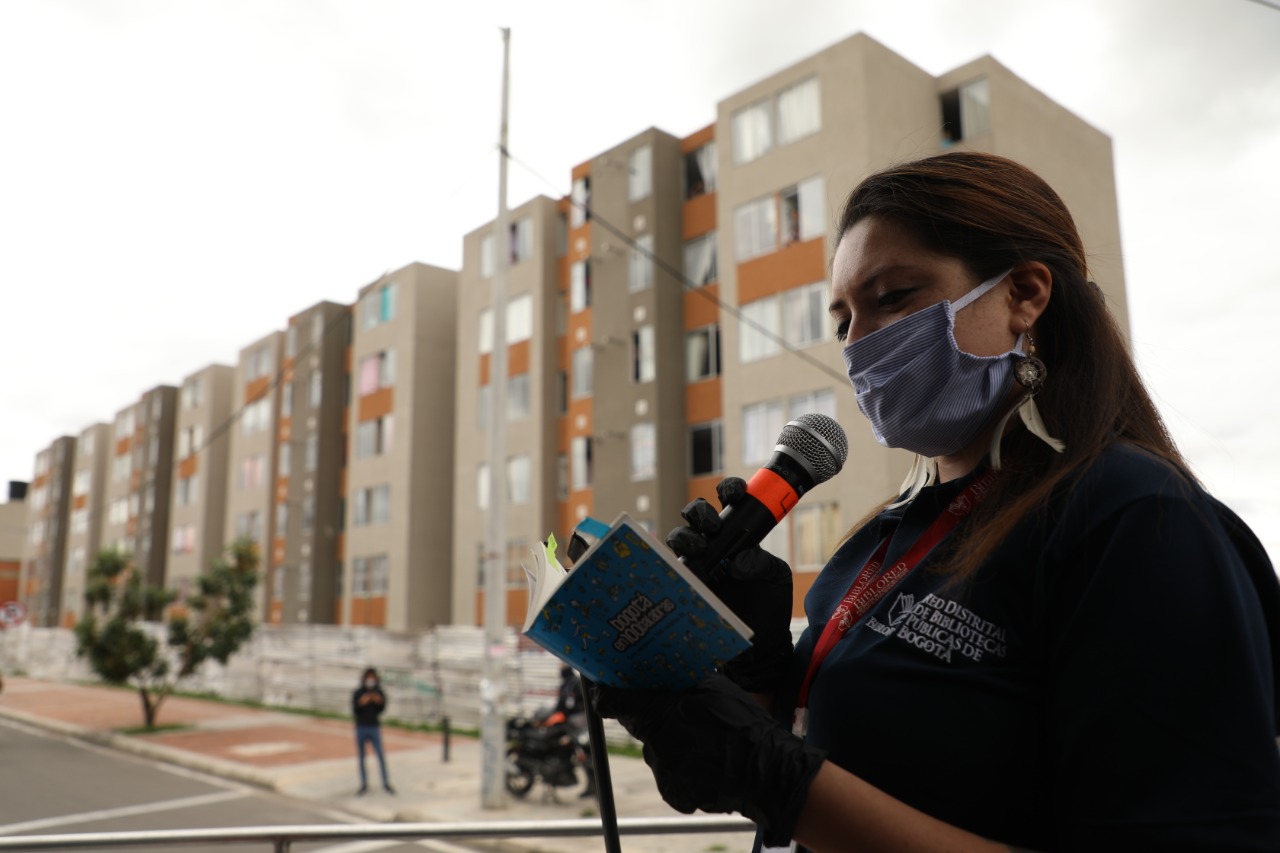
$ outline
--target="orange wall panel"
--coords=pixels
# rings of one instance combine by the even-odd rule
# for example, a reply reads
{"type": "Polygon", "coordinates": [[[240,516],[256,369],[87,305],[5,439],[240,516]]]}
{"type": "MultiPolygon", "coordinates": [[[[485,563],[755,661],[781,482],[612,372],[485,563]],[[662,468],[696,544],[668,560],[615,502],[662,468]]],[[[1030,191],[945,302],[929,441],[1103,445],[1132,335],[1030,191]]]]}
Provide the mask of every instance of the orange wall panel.
{"type": "Polygon", "coordinates": [[[270,387],[270,377],[264,376],[256,379],[248,383],[245,390],[245,399],[246,403],[251,403],[256,401],[265,397],[270,387]]]}
{"type": "Polygon", "coordinates": [[[194,452],[179,462],[178,469],[178,475],[179,479],[186,479],[196,474],[198,469],[198,454],[194,452]]]}
{"type": "Polygon", "coordinates": [[[509,345],[508,350],[508,376],[527,374],[530,369],[530,341],[526,340],[509,345]]]}
{"type": "Polygon", "coordinates": [[[715,124],[713,123],[683,138],[680,144],[680,150],[682,154],[687,154],[703,146],[715,138],[715,124]]]}
{"type": "Polygon", "coordinates": [[[78,510],[83,509],[87,504],[87,494],[81,494],[73,497],[72,502],[72,510],[78,510]]]}
{"type": "Polygon", "coordinates": [[[687,424],[697,424],[719,419],[722,414],[721,379],[717,377],[699,382],[685,385],[685,415],[687,424]]]}
{"type": "Polygon", "coordinates": [[[369,606],[366,614],[368,618],[367,624],[381,627],[386,625],[386,618],[387,600],[385,597],[369,598],[369,606]]]}
{"type": "Polygon", "coordinates": [[[718,285],[713,283],[696,290],[686,290],[683,295],[684,319],[684,328],[687,330],[699,328],[719,322],[720,313],[718,285]]]}
{"type": "Polygon", "coordinates": [[[795,572],[793,582],[793,595],[792,614],[793,618],[805,617],[804,600],[806,595],[818,576],[819,572],[795,572]]]}
{"type": "Polygon", "coordinates": [[[484,353],[479,356],[479,365],[478,370],[479,378],[478,382],[480,387],[488,385],[490,380],[490,371],[491,367],[490,360],[490,354],[484,353]]]}
{"type": "Polygon", "coordinates": [[[824,280],[827,276],[823,238],[819,237],[809,241],[793,243],[775,252],[738,265],[738,304],[742,305],[800,285],[824,280]]]}
{"type": "Polygon", "coordinates": [[[687,241],[703,235],[717,227],[716,205],[717,193],[709,192],[689,199],[683,203],[682,214],[682,238],[687,241]]]}
{"type": "Polygon", "coordinates": [[[392,412],[394,404],[394,388],[386,387],[377,390],[358,399],[357,422],[363,422],[383,417],[392,412]]]}
{"type": "Polygon", "coordinates": [[[712,503],[713,506],[719,506],[715,491],[715,486],[723,477],[722,473],[690,478],[687,485],[686,503],[700,497],[712,503]]]}

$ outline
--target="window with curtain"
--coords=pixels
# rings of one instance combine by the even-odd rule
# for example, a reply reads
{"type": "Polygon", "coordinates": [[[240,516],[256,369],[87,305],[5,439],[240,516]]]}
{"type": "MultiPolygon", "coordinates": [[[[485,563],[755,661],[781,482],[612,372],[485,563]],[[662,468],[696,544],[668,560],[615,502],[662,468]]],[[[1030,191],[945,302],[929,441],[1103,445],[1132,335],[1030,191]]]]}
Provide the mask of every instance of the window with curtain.
{"type": "Polygon", "coordinates": [[[753,161],[769,151],[773,146],[770,100],[763,100],[735,112],[731,120],[732,146],[733,157],[736,164],[742,164],[753,161]]]}
{"type": "Polygon", "coordinates": [[[829,313],[827,309],[828,295],[826,282],[819,282],[782,292],[782,321],[783,337],[790,346],[797,347],[808,346],[826,340],[832,333],[829,313]]]}
{"type": "Polygon", "coordinates": [[[592,439],[588,436],[575,436],[570,439],[570,460],[571,488],[576,491],[588,488],[592,485],[592,439]]]}
{"type": "Polygon", "coordinates": [[[528,373],[509,376],[508,381],[508,389],[505,415],[508,422],[521,420],[529,417],[531,404],[530,395],[530,377],[528,373]]]}
{"type": "Polygon", "coordinates": [[[492,232],[481,236],[479,243],[479,267],[481,278],[491,278],[495,272],[494,237],[492,232]]]}
{"type": "Polygon", "coordinates": [[[716,231],[711,231],[704,235],[686,242],[683,248],[683,269],[686,282],[696,288],[718,281],[716,235],[716,231]]]}
{"type": "Polygon", "coordinates": [[[478,509],[487,509],[489,505],[489,496],[490,486],[489,467],[487,463],[479,463],[477,466],[476,477],[476,492],[477,498],[476,505],[478,509]]]}
{"type": "Polygon", "coordinates": [[[641,200],[649,196],[652,190],[652,148],[647,144],[633,150],[629,156],[628,171],[628,192],[629,200],[633,202],[641,200]]]}
{"type": "Polygon", "coordinates": [[[653,237],[650,233],[636,237],[630,254],[629,273],[629,288],[631,292],[636,292],[646,289],[652,285],[653,277],[653,237]]]}
{"type": "Polygon", "coordinates": [[[836,400],[834,392],[829,388],[791,396],[788,402],[789,410],[786,418],[793,419],[805,414],[812,413],[825,415],[834,419],[836,415],[836,400]]]}
{"type": "Polygon", "coordinates": [[[712,141],[684,155],[684,190],[686,199],[694,198],[715,191],[717,180],[716,143],[712,141]]]}
{"type": "Polygon", "coordinates": [[[781,335],[781,309],[779,296],[775,295],[744,304],[740,309],[742,321],[739,325],[739,360],[744,363],[761,359],[777,354],[781,348],[779,342],[781,335]]]}
{"type": "Polygon", "coordinates": [[[686,332],[686,380],[691,383],[720,375],[720,340],[718,323],[686,332]]]}
{"type": "Polygon", "coordinates": [[[774,251],[777,246],[777,214],[775,198],[770,195],[739,206],[734,212],[735,246],[735,258],[741,262],[774,251]]]}
{"type": "Polygon", "coordinates": [[[742,412],[743,464],[747,466],[757,465],[768,460],[771,455],[787,419],[784,405],[781,400],[771,400],[744,406],[742,412]]]}
{"type": "Polygon", "coordinates": [[[572,263],[570,267],[570,299],[569,310],[574,313],[579,312],[591,305],[591,273],[590,262],[586,259],[572,263]]]}
{"type": "Polygon", "coordinates": [[[633,363],[632,376],[633,382],[644,383],[653,381],[656,375],[656,365],[655,334],[653,325],[647,324],[636,329],[632,336],[633,363]]]}
{"type": "Polygon", "coordinates": [[[778,141],[779,145],[785,145],[821,130],[820,92],[818,78],[811,77],[780,92],[777,97],[778,141]]]}
{"type": "Polygon", "coordinates": [[[635,481],[653,479],[656,475],[656,428],[653,422],[643,422],[632,425],[630,432],[631,466],[631,479],[635,481]]]}
{"type": "Polygon", "coordinates": [[[580,227],[590,219],[590,176],[584,176],[574,180],[571,189],[570,228],[580,227]]]}
{"type": "Polygon", "coordinates": [[[518,455],[510,457],[507,461],[507,500],[514,505],[527,504],[531,498],[531,458],[527,455],[518,455]]]}
{"type": "Polygon", "coordinates": [[[533,223],[531,218],[526,216],[519,219],[510,225],[509,242],[509,257],[512,264],[518,263],[532,256],[533,252],[533,223]]]}
{"type": "Polygon", "coordinates": [[[571,357],[571,372],[572,376],[571,395],[573,399],[578,399],[592,395],[593,384],[593,349],[587,345],[573,350],[571,357]]]}

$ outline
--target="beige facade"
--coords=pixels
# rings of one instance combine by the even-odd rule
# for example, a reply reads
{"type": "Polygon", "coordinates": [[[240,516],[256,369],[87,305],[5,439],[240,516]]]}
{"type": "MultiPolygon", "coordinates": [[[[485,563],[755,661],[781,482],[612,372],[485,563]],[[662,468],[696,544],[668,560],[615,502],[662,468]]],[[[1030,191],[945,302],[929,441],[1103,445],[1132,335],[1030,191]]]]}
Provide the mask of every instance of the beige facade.
{"type": "Polygon", "coordinates": [[[25,501],[26,488],[29,484],[24,481],[9,481],[6,502],[0,504],[0,605],[20,599],[20,582],[27,539],[27,507],[25,501]]]}
{"type": "Polygon", "coordinates": [[[186,377],[180,385],[175,423],[174,460],[171,488],[169,549],[167,583],[183,601],[194,589],[195,578],[208,570],[210,563],[222,554],[224,546],[228,462],[230,447],[232,386],[235,372],[231,366],[214,364],[186,377]]]}
{"type": "MultiPolygon", "coordinates": [[[[224,544],[239,538],[247,538],[259,544],[263,567],[267,566],[277,545],[283,548],[283,542],[277,542],[277,530],[287,527],[289,506],[275,501],[274,473],[277,468],[280,397],[279,384],[284,337],[282,332],[272,332],[240,350],[231,389],[233,419],[228,428],[230,443],[228,452],[224,544]]],[[[267,618],[268,583],[260,583],[256,589],[257,613],[261,619],[267,618]]]]}
{"type": "Polygon", "coordinates": [[[101,549],[102,518],[106,507],[105,498],[109,460],[112,454],[110,424],[99,423],[82,430],[77,439],[73,470],[67,546],[62,582],[62,624],[74,625],[83,614],[86,573],[101,549]]]}
{"type": "Polygon", "coordinates": [[[343,480],[345,475],[347,430],[346,426],[351,378],[348,364],[351,316],[351,307],[323,301],[291,317],[285,335],[276,471],[272,474],[276,503],[288,505],[286,527],[277,530],[267,573],[268,621],[275,623],[335,623],[341,616],[336,606],[342,542],[343,480]]]}
{"type": "Polygon", "coordinates": [[[19,583],[21,599],[27,606],[28,618],[34,625],[47,627],[61,624],[62,567],[65,561],[75,439],[64,435],[36,455],[34,475],[26,499],[27,519],[26,523],[27,539],[19,583]]]}
{"type": "MultiPolygon", "coordinates": [[[[773,531],[765,544],[798,572],[795,609],[840,536],[878,501],[895,492],[907,472],[910,454],[880,447],[857,409],[827,311],[833,226],[846,195],[865,175],[896,162],[963,148],[1001,153],[1028,164],[1058,189],[1079,223],[1098,281],[1123,325],[1127,320],[1110,140],[985,56],[937,78],[860,33],[745,88],[718,103],[714,124],[681,140],[649,130],[574,169],[559,277],[569,302],[562,325],[538,321],[552,304],[550,284],[533,282],[549,262],[513,266],[510,293],[535,292],[534,335],[560,340],[560,382],[570,390],[559,414],[510,429],[512,446],[548,429],[557,435],[554,463],[569,486],[558,489],[557,513],[507,512],[510,541],[533,542],[552,532],[563,539],[584,513],[609,521],[623,509],[661,533],[680,523],[679,510],[695,494],[713,499],[714,482],[729,475],[748,477],[768,459],[786,420],[810,411],[831,415],[846,427],[851,452],[844,473],[816,490],[773,531]],[[626,272],[638,249],[653,253],[653,288],[634,290],[626,272]],[[636,335],[652,323],[654,362],[637,368],[636,335]],[[590,306],[575,300],[575,263],[590,264],[590,306]],[[653,194],[636,197],[636,174],[648,169],[653,194]],[[592,216],[575,218],[575,202],[588,199],[592,216]],[[635,149],[648,145],[652,150],[638,169],[635,149]],[[682,269],[683,282],[662,272],[682,269]]],[[[484,384],[475,349],[464,336],[459,361],[455,621],[474,622],[479,611],[471,591],[485,514],[476,505],[475,470],[486,463],[483,433],[471,431],[470,397],[484,384]]],[[[466,236],[459,326],[466,332],[486,303],[480,244],[492,223],[466,236]]],[[[524,613],[521,574],[509,570],[508,622],[519,624],[524,613]]],[[[549,240],[535,242],[535,252],[551,251],[549,240]]]]}
{"type": "Polygon", "coordinates": [[[458,276],[456,272],[414,262],[359,290],[352,320],[351,381],[342,576],[339,583],[341,624],[368,624],[402,632],[450,622],[453,515],[454,398],[458,276]]]}

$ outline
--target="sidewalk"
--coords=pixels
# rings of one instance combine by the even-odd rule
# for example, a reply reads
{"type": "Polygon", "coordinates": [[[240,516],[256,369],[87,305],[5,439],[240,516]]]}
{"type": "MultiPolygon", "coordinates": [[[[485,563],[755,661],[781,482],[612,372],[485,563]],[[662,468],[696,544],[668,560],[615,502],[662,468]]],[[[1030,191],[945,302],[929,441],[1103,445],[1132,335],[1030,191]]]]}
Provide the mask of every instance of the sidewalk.
{"type": "MultiPolygon", "coordinates": [[[[594,799],[578,799],[579,789],[560,789],[556,801],[546,798],[540,782],[524,801],[509,796],[505,809],[484,809],[480,798],[481,748],[478,740],[453,734],[446,762],[443,734],[411,732],[384,726],[383,737],[390,777],[398,794],[388,796],[377,784],[377,759],[369,756],[370,794],[357,798],[358,779],[352,723],[171,696],[160,709],[159,724],[185,726],[182,730],[127,736],[116,732],[142,725],[141,706],[136,692],[108,687],[58,683],[8,676],[0,693],[0,717],[237,781],[252,784],[378,822],[459,822],[560,820],[599,817],[598,807],[594,799]]],[[[641,759],[610,755],[610,769],[618,818],[680,816],[660,799],[649,770],[641,759]]],[[[625,853],[670,853],[711,850],[733,853],[750,851],[751,832],[680,835],[626,835],[620,843],[625,853]]],[[[601,838],[508,839],[502,846],[510,850],[573,853],[604,850],[601,838]]]]}

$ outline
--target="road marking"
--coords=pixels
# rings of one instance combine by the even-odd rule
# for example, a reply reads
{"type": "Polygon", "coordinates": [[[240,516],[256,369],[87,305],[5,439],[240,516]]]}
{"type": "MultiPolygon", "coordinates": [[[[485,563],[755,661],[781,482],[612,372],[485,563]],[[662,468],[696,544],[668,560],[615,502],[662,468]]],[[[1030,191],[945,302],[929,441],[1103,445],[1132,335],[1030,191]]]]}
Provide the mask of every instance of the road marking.
{"type": "Polygon", "coordinates": [[[26,832],[60,826],[148,814],[158,812],[190,808],[249,797],[248,791],[222,791],[213,793],[147,804],[86,812],[5,825],[0,825],[0,836],[26,832]]]}

